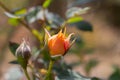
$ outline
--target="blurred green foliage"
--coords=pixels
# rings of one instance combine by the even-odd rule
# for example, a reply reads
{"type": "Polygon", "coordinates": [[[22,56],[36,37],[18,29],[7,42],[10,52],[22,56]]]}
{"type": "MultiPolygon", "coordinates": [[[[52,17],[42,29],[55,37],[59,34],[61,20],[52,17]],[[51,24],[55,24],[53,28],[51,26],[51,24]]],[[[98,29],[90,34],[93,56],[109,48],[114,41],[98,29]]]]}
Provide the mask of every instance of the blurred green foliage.
{"type": "Polygon", "coordinates": [[[109,80],[119,80],[120,78],[120,69],[118,67],[114,67],[114,72],[110,75],[109,80]]]}
{"type": "Polygon", "coordinates": [[[46,0],[42,6],[44,8],[50,7],[49,6],[52,1],[53,0],[46,0]]]}

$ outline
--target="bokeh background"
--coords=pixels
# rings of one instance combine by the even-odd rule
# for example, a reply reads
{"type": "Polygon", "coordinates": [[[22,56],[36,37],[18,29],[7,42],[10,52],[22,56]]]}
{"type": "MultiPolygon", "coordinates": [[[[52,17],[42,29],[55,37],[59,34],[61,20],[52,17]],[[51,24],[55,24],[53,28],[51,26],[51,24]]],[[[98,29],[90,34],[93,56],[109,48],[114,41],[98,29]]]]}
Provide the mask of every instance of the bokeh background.
{"type": "MultiPolygon", "coordinates": [[[[67,27],[67,31],[68,33],[72,32],[78,35],[82,41],[82,48],[80,47],[77,48],[77,54],[74,54],[74,52],[69,52],[72,54],[69,54],[65,55],[64,59],[66,63],[70,64],[73,62],[79,62],[83,61],[84,63],[85,64],[74,65],[73,70],[78,72],[85,76],[102,78],[103,79],[108,79],[114,72],[116,70],[115,67],[119,68],[120,66],[120,1],[118,0],[70,0],[56,0],[50,5],[49,10],[58,14],[62,17],[65,18],[65,13],[67,9],[74,6],[81,7],[89,7],[92,9],[86,13],[81,15],[84,19],[84,21],[88,22],[91,27],[92,25],[92,31],[85,31],[75,27],[67,27]]],[[[10,61],[16,58],[14,56],[9,53],[11,53],[8,47],[8,42],[11,41],[19,43],[20,43],[23,37],[28,38],[31,45],[36,45],[37,43],[30,32],[24,27],[21,25],[15,27],[10,25],[8,18],[4,13],[5,11],[1,6],[0,9],[0,57],[0,80],[4,80],[3,78],[10,68],[17,66],[16,65],[12,65],[8,63],[10,61]]],[[[3,3],[7,8],[11,10],[24,7],[28,9],[31,7],[40,5],[45,1],[43,0],[0,0],[0,3],[3,3]]],[[[36,29],[39,29],[40,24],[36,22],[35,24],[30,24],[36,27],[36,29]]],[[[117,74],[119,74],[118,76],[120,77],[120,73],[117,74]]],[[[113,79],[115,80],[119,80],[120,78],[119,79],[113,79]]]]}

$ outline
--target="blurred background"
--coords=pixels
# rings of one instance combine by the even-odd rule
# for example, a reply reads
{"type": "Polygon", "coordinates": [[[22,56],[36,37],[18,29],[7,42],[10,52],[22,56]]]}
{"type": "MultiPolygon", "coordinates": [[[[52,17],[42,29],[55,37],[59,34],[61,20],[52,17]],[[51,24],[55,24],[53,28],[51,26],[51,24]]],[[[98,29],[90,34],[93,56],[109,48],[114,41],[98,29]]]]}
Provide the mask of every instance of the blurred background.
{"type": "MultiPolygon", "coordinates": [[[[64,59],[66,63],[72,65],[72,63],[76,63],[77,64],[72,67],[74,71],[76,71],[85,76],[92,77],[97,77],[102,79],[119,80],[120,78],[120,70],[119,72],[120,64],[120,0],[54,0],[51,4],[49,8],[49,11],[59,14],[62,18],[66,18],[65,14],[67,10],[68,9],[72,7],[79,7],[83,8],[86,7],[90,7],[90,10],[86,13],[81,15],[81,17],[85,20],[79,23],[79,27],[67,27],[67,32],[70,33],[72,32],[76,34],[78,38],[77,40],[78,42],[72,47],[73,49],[68,54],[64,56],[64,59]],[[110,79],[110,77],[114,75],[112,74],[116,74],[118,78],[110,79]],[[86,26],[91,28],[89,29],[85,29],[80,27],[82,26],[86,26]],[[79,62],[83,62],[83,64],[79,64],[79,62]]],[[[15,27],[11,25],[11,24],[7,16],[4,14],[5,10],[1,7],[1,3],[5,5],[9,10],[13,10],[21,8],[26,8],[28,9],[35,6],[39,6],[45,1],[43,0],[0,0],[0,12],[1,10],[0,17],[0,80],[4,80],[5,75],[12,67],[17,65],[12,65],[8,63],[10,61],[16,58],[14,56],[9,53],[11,53],[8,47],[8,45],[9,41],[18,42],[16,43],[21,43],[22,38],[28,38],[29,41],[31,46],[37,44],[37,42],[32,35],[26,28],[21,25],[15,27]]],[[[39,29],[40,24],[38,22],[34,22],[36,23],[30,25],[35,26],[36,29],[39,29]]]]}

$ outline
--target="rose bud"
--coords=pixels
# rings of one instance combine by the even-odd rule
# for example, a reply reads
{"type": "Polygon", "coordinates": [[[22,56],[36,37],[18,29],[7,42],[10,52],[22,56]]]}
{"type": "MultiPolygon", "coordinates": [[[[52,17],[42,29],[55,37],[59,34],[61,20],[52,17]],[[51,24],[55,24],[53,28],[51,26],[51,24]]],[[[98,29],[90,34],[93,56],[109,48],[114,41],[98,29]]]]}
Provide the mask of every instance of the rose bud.
{"type": "MultiPolygon", "coordinates": [[[[74,33],[70,34],[67,38],[65,34],[66,34],[66,28],[62,34],[62,30],[58,33],[52,36],[51,37],[49,33],[45,28],[45,30],[49,37],[48,40],[48,46],[50,53],[51,57],[60,56],[66,55],[64,54],[67,52],[71,45],[70,39],[73,34],[74,33]]],[[[72,42],[73,43],[75,40],[72,41],[72,42]]]]}
{"type": "Polygon", "coordinates": [[[17,57],[18,61],[24,69],[25,67],[26,69],[26,67],[28,63],[28,61],[31,56],[31,51],[30,47],[24,39],[23,41],[17,49],[15,55],[17,57]]]}

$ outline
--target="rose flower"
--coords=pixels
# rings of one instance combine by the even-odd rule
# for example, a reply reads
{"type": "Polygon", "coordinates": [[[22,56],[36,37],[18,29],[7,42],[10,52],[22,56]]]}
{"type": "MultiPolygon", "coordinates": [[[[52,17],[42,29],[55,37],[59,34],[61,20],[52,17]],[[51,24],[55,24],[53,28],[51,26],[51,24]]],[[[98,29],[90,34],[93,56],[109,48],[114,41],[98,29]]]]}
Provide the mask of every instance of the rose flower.
{"type": "Polygon", "coordinates": [[[64,54],[67,52],[71,45],[75,40],[74,39],[71,43],[70,40],[70,39],[73,34],[73,33],[69,34],[69,35],[67,38],[65,34],[66,34],[66,28],[62,34],[62,30],[56,34],[52,36],[51,36],[47,30],[45,28],[45,30],[49,37],[48,40],[48,46],[50,53],[51,57],[60,56],[66,55],[64,54]]]}

